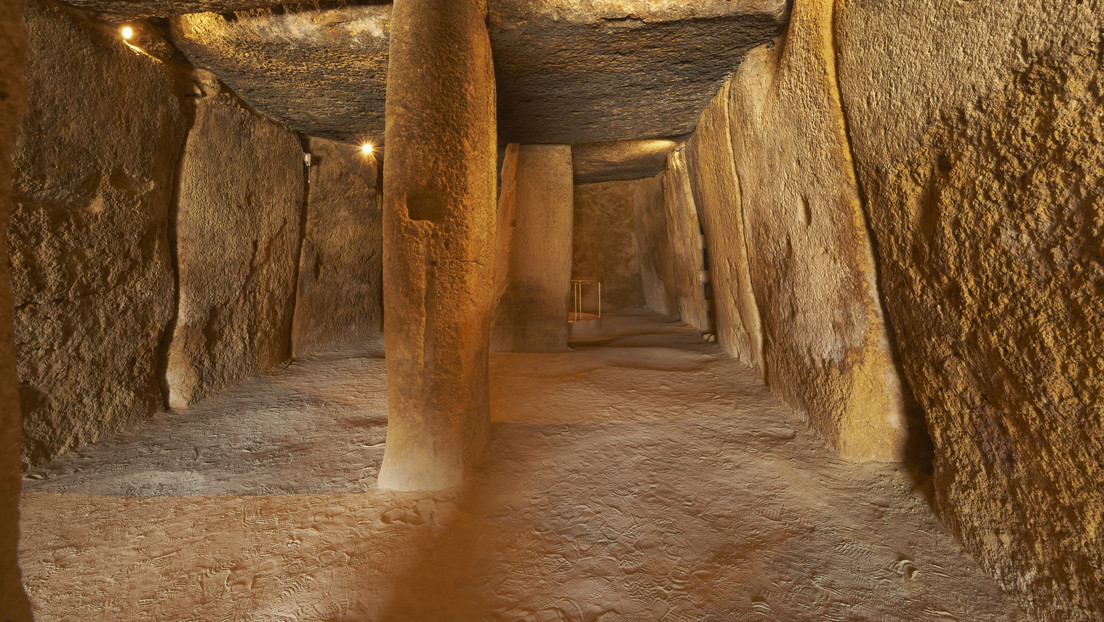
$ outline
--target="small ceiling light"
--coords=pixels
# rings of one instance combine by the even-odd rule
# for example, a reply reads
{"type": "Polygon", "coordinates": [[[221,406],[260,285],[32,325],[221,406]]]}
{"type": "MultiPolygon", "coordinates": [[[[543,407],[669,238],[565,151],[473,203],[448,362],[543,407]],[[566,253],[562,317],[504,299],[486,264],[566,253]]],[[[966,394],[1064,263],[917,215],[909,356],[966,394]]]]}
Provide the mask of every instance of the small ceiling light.
{"type": "Polygon", "coordinates": [[[134,29],[130,26],[124,26],[121,31],[122,36],[125,40],[129,40],[133,38],[134,34],[134,29]]]}
{"type": "Polygon", "coordinates": [[[373,155],[374,147],[370,142],[366,142],[361,145],[361,150],[362,154],[366,155],[373,155]]]}

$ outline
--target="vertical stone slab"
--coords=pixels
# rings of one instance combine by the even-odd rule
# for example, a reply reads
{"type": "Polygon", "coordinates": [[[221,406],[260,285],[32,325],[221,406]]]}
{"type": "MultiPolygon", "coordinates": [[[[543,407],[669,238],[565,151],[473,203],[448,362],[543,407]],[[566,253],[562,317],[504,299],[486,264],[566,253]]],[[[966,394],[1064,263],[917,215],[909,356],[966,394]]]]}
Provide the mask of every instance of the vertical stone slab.
{"type": "Polygon", "coordinates": [[[678,297],[679,313],[682,321],[702,331],[711,331],[708,302],[705,297],[704,274],[704,252],[700,225],[687,171],[684,148],[669,154],[665,185],[665,210],[674,270],[674,282],[678,297]]]}
{"type": "Polygon", "coordinates": [[[169,212],[185,123],[171,70],[160,62],[129,49],[115,33],[63,5],[33,0],[25,8],[28,39],[27,108],[20,124],[14,154],[14,207],[8,235],[21,395],[24,414],[24,464],[36,464],[142,420],[164,407],[159,367],[164,335],[173,315],[174,285],[168,238],[169,212]]]}
{"type": "MultiPolygon", "coordinates": [[[[22,416],[19,399],[13,326],[13,306],[7,261],[0,261],[0,611],[10,622],[25,622],[31,619],[30,609],[22,586],[18,561],[21,431],[22,416]]],[[[24,104],[24,86],[23,71],[26,48],[26,40],[22,17],[23,1],[0,3],[0,93],[5,93],[0,99],[0,258],[7,258],[7,232],[12,202],[12,148],[16,130],[24,104]]]]}
{"type": "Polygon", "coordinates": [[[832,39],[832,0],[805,0],[794,4],[788,34],[776,45],[759,47],[748,55],[730,82],[730,131],[743,202],[750,273],[763,324],[768,381],[773,390],[793,406],[806,412],[814,425],[841,456],[853,460],[903,460],[908,436],[902,388],[890,350],[877,287],[877,276],[839,104],[832,39]]]}
{"type": "Polygon", "coordinates": [[[645,304],[647,308],[670,317],[678,317],[677,295],[673,283],[673,261],[671,256],[665,210],[664,172],[653,177],[639,180],[634,185],[633,196],[638,255],[645,304]]]}
{"type": "Polygon", "coordinates": [[[752,290],[744,230],[744,215],[739,183],[735,168],[729,125],[729,87],[726,83],[703,113],[696,130],[687,142],[685,153],[693,197],[704,233],[709,258],[715,316],[714,321],[718,343],[728,352],[743,362],[764,371],[762,330],[758,307],[752,290]]]}
{"type": "Polygon", "coordinates": [[[301,142],[296,134],[245,109],[231,94],[223,92],[198,101],[194,125],[187,139],[180,172],[176,226],[176,248],[179,294],[178,315],[169,350],[166,374],[171,408],[181,408],[250,376],[267,371],[288,358],[305,181],[301,142]]]}
{"type": "Polygon", "coordinates": [[[377,161],[374,156],[362,154],[356,146],[311,137],[308,144],[312,159],[304,235],[301,249],[292,337],[292,356],[300,357],[379,333],[382,329],[382,212],[376,188],[377,161]]]}
{"type": "MultiPolygon", "coordinates": [[[[524,145],[508,151],[509,165],[504,161],[499,204],[499,224],[497,236],[510,239],[503,257],[496,257],[496,266],[503,265],[504,273],[496,269],[496,289],[502,285],[501,297],[496,296],[495,321],[492,330],[492,349],[504,351],[540,352],[566,349],[568,337],[567,316],[572,264],[573,196],[574,191],[571,147],[566,145],[524,145]]],[[[503,251],[501,243],[495,252],[503,251]]]]}
{"type": "Polygon", "coordinates": [[[599,279],[602,283],[602,304],[604,309],[640,308],[645,303],[641,282],[634,213],[634,181],[611,181],[576,185],[574,191],[572,277],[578,279],[599,279]]]}
{"type": "Polygon", "coordinates": [[[895,7],[875,2],[846,2],[837,6],[838,60],[843,101],[882,270],[882,286],[908,381],[925,411],[934,447],[934,491],[939,512],[967,547],[1036,620],[1084,621],[1104,619],[1104,4],[1077,0],[954,3],[920,0],[895,7]]]}
{"type": "Polygon", "coordinates": [[[485,23],[486,6],[482,0],[397,0],[393,6],[386,108],[386,156],[384,162],[384,297],[389,399],[388,439],[378,486],[393,489],[438,489],[457,485],[482,457],[489,434],[489,400],[487,367],[493,294],[497,141],[495,84],[490,46],[485,23]]]}

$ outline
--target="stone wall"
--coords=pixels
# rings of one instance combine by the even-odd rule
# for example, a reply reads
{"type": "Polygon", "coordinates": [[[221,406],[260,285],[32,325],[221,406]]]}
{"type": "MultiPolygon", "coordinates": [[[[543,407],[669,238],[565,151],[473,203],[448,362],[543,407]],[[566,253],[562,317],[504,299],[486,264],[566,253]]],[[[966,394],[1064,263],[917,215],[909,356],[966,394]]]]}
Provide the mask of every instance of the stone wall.
{"type": "MultiPolygon", "coordinates": [[[[9,282],[8,263],[0,260],[0,611],[7,622],[25,622],[31,619],[30,609],[22,586],[18,562],[21,431],[22,414],[20,408],[13,327],[13,303],[9,282]]],[[[23,2],[0,2],[0,94],[0,167],[0,257],[7,257],[7,231],[11,207],[12,148],[18,122],[24,103],[23,63],[25,59],[26,43],[22,16],[23,2]]]]}
{"type": "Polygon", "coordinates": [[[296,358],[382,332],[382,214],[376,185],[378,164],[375,157],[361,154],[355,146],[311,137],[308,147],[312,157],[306,218],[298,274],[298,285],[292,334],[292,353],[296,358]]]}
{"type": "MultiPolygon", "coordinates": [[[[853,460],[904,460],[909,440],[904,393],[889,345],[877,285],[877,275],[839,108],[831,36],[832,1],[814,0],[795,4],[788,32],[777,45],[763,46],[749,53],[731,80],[728,100],[714,99],[698,132],[715,134],[730,131],[745,234],[748,270],[762,325],[763,350],[762,361],[770,388],[806,415],[823,436],[843,457],[853,460]],[[715,109],[729,105],[727,116],[715,109]]],[[[714,241],[709,253],[712,265],[742,262],[740,249],[714,241]]],[[[700,157],[692,161],[701,176],[712,160],[700,157]]]]}
{"type": "Polygon", "coordinates": [[[127,48],[121,39],[55,4],[34,0],[25,7],[28,36],[27,105],[15,146],[14,208],[8,238],[16,312],[15,329],[24,420],[24,464],[37,463],[145,418],[163,405],[157,363],[163,335],[173,315],[174,285],[167,233],[176,164],[186,129],[172,74],[165,65],[127,48]]]}
{"type": "Polygon", "coordinates": [[[900,5],[851,1],[837,6],[838,58],[843,103],[878,254],[886,304],[895,329],[905,375],[925,410],[935,447],[934,486],[939,513],[998,581],[1038,620],[1104,620],[1104,241],[1104,7],[1099,1],[1057,0],[958,3],[921,0],[900,5]]]}
{"type": "Polygon", "coordinates": [[[603,310],[643,307],[645,301],[640,277],[634,199],[635,181],[614,181],[578,185],[574,186],[574,201],[572,269],[572,279],[601,279],[603,310]]]}
{"type": "Polygon", "coordinates": [[[713,321],[718,343],[739,360],[764,372],[762,327],[757,304],[752,289],[744,230],[744,214],[729,130],[729,88],[726,83],[701,116],[697,129],[687,143],[685,150],[690,185],[696,210],[709,252],[710,263],[708,267],[712,286],[713,321]]]}
{"type": "Polygon", "coordinates": [[[496,252],[496,301],[491,339],[492,349],[503,351],[553,351],[566,349],[568,338],[567,316],[572,264],[573,216],[572,148],[565,145],[509,145],[501,173],[496,252]]]}
{"type": "Polygon", "coordinates": [[[664,187],[665,172],[652,177],[634,181],[633,197],[635,216],[635,225],[638,247],[638,262],[640,266],[643,292],[646,308],[671,317],[678,317],[677,291],[674,285],[674,270],[666,221],[664,187]]]}
{"type": "Polygon", "coordinates": [[[704,332],[711,331],[712,320],[710,306],[706,296],[706,284],[708,277],[705,266],[703,237],[688,174],[684,149],[680,149],[669,154],[664,186],[665,192],[665,214],[672,260],[674,291],[677,297],[679,314],[682,321],[704,332]]]}
{"type": "Polygon", "coordinates": [[[139,41],[156,46],[154,58],[126,47],[114,29],[48,0],[35,0],[27,5],[27,109],[15,133],[12,220],[6,234],[14,303],[14,329],[23,419],[22,463],[29,467],[143,420],[170,402],[177,407],[288,360],[294,307],[300,307],[297,335],[306,352],[380,329],[381,236],[374,169],[337,154],[348,148],[320,143],[314,207],[304,220],[305,182],[301,137],[245,108],[211,76],[171,59],[171,47],[150,30],[139,41]],[[303,256],[302,305],[295,303],[301,246],[308,252],[303,256]]]}
{"type": "Polygon", "coordinates": [[[178,312],[169,350],[166,374],[171,408],[183,407],[246,377],[267,371],[288,359],[306,181],[302,147],[297,134],[244,108],[233,95],[225,92],[198,101],[194,126],[188,136],[181,164],[175,232],[178,276],[178,312]]]}

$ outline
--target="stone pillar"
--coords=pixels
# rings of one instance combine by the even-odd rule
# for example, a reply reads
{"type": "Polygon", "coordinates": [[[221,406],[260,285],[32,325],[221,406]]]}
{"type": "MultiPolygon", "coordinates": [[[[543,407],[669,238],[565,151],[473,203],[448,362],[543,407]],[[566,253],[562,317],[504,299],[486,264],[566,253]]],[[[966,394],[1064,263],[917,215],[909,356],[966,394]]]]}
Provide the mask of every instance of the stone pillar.
{"type": "Polygon", "coordinates": [[[0,2],[0,92],[6,95],[0,98],[0,259],[0,332],[0,614],[7,620],[31,620],[30,610],[21,584],[18,563],[18,533],[20,481],[21,414],[17,380],[13,331],[13,308],[8,269],[6,237],[11,207],[12,146],[23,103],[23,61],[25,53],[25,35],[22,17],[23,2],[0,2]]]}
{"type": "Polygon", "coordinates": [[[566,349],[568,337],[567,316],[572,263],[573,197],[574,188],[571,147],[564,145],[510,145],[504,162],[499,203],[496,266],[496,296],[495,323],[492,332],[492,345],[495,350],[536,352],[566,349]]]}
{"type": "Polygon", "coordinates": [[[485,4],[480,0],[397,0],[393,7],[387,92],[384,173],[384,325],[389,388],[389,422],[386,452],[379,478],[379,487],[400,490],[439,489],[458,484],[483,454],[489,431],[489,400],[487,366],[494,270],[496,175],[496,96],[490,45],[485,23],[485,4]]]}

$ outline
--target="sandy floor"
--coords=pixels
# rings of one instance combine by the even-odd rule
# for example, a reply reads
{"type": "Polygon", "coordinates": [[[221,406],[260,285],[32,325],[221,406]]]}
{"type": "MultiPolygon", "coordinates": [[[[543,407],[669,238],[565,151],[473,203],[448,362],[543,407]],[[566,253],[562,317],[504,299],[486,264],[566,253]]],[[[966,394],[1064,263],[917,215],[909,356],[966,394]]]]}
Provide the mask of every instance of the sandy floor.
{"type": "Polygon", "coordinates": [[[690,330],[637,313],[606,319],[604,335],[563,354],[501,354],[492,363],[495,436],[485,472],[463,489],[430,495],[389,493],[373,489],[385,433],[386,397],[382,349],[378,342],[301,363],[208,400],[184,413],[158,416],[141,428],[55,462],[28,476],[23,501],[22,566],[38,620],[602,620],[716,620],[1019,620],[1025,618],[940,526],[903,468],[851,465],[834,459],[800,417],[775,400],[751,374],[690,330]]]}

